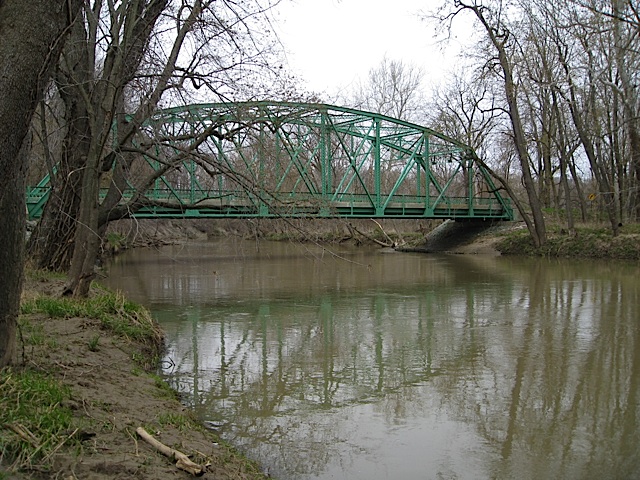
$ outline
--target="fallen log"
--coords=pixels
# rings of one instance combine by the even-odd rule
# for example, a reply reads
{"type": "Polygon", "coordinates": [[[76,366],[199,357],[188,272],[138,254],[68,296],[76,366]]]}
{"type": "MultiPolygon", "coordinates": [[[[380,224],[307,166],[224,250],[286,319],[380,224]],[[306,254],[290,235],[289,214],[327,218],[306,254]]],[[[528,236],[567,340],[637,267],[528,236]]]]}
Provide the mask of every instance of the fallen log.
{"type": "Polygon", "coordinates": [[[375,238],[362,232],[356,228],[353,224],[348,224],[348,228],[352,231],[379,245],[383,247],[391,248],[395,248],[395,244],[393,242],[389,243],[386,243],[375,238]]]}
{"type": "Polygon", "coordinates": [[[195,476],[202,476],[206,471],[206,467],[195,463],[189,459],[187,455],[164,444],[156,439],[142,427],[137,427],[136,432],[139,436],[162,454],[176,461],[176,467],[189,473],[195,476]]]}

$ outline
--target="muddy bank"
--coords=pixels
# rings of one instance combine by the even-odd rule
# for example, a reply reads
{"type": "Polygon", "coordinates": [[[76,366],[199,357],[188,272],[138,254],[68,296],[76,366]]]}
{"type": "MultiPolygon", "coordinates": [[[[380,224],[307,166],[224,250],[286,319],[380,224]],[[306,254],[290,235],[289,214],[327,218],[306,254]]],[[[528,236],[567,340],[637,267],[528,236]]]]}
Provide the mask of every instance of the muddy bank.
{"type": "Polygon", "coordinates": [[[371,244],[378,243],[383,246],[402,245],[417,245],[424,241],[425,234],[443,222],[439,220],[394,220],[376,221],[368,219],[353,220],[327,219],[247,219],[123,220],[110,224],[104,243],[104,251],[106,255],[118,253],[128,248],[138,247],[159,246],[179,243],[190,240],[202,240],[224,236],[236,236],[242,238],[262,238],[270,240],[286,240],[302,242],[335,243],[371,244]]]}
{"type": "Polygon", "coordinates": [[[23,296],[18,366],[0,372],[0,385],[3,401],[0,425],[0,478],[130,479],[191,478],[189,474],[177,469],[173,462],[138,437],[135,430],[141,426],[163,443],[188,455],[208,470],[202,478],[231,479],[266,479],[258,466],[244,458],[199,424],[159,376],[153,375],[158,359],[158,341],[137,335],[142,312],[121,296],[97,288],[90,306],[66,303],[58,296],[63,286],[63,280],[32,273],[28,277],[23,296]],[[31,416],[22,408],[34,393],[29,389],[39,378],[59,384],[64,399],[54,404],[26,405],[36,409],[31,416]],[[47,411],[55,413],[55,421],[63,417],[66,427],[61,431],[44,427],[42,419],[47,411]],[[22,454],[15,454],[20,442],[24,442],[22,454]],[[77,314],[95,311],[95,315],[77,314]],[[118,319],[125,320],[129,324],[121,324],[118,319]]]}
{"type": "Polygon", "coordinates": [[[513,222],[477,223],[446,221],[426,235],[424,243],[408,250],[429,253],[471,254],[494,255],[517,255],[564,258],[578,258],[640,260],[640,224],[631,224],[623,226],[619,235],[614,237],[607,227],[592,225],[581,225],[572,232],[567,231],[563,225],[551,223],[547,226],[547,241],[542,247],[536,248],[533,244],[529,233],[524,222],[513,222]]]}
{"type": "Polygon", "coordinates": [[[348,242],[355,245],[374,244],[399,250],[432,253],[547,256],[554,257],[640,259],[640,224],[630,224],[622,227],[620,235],[613,237],[608,228],[595,225],[581,225],[573,232],[569,232],[561,225],[550,222],[548,226],[548,240],[543,248],[534,248],[524,222],[519,221],[511,222],[457,222],[450,220],[389,220],[381,222],[370,220],[305,219],[291,220],[238,219],[234,220],[201,219],[197,220],[161,220],[123,221],[114,223],[109,232],[105,246],[105,254],[113,254],[128,248],[142,246],[157,246],[193,240],[203,240],[223,236],[331,244],[348,242]]]}

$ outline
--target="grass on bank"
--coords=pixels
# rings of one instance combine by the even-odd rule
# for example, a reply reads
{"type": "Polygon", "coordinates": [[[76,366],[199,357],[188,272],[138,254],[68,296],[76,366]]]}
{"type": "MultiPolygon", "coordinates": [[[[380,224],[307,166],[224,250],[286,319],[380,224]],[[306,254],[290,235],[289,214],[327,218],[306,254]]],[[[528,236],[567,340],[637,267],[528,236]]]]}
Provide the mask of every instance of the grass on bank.
{"type": "Polygon", "coordinates": [[[47,378],[44,374],[30,370],[16,370],[7,368],[0,371],[0,464],[8,465],[11,470],[22,469],[46,469],[53,454],[65,444],[75,442],[74,437],[75,431],[71,430],[72,412],[62,404],[71,397],[69,389],[57,382],[47,378]]]}
{"type": "MultiPolygon", "coordinates": [[[[20,367],[0,369],[0,480],[15,478],[15,472],[24,472],[26,478],[46,478],[53,473],[53,458],[58,453],[81,455],[87,453],[82,442],[85,428],[96,428],[90,420],[70,409],[74,404],[73,391],[61,382],[51,378],[50,372],[32,365],[20,367]]],[[[97,286],[92,291],[89,299],[79,299],[47,296],[28,289],[23,298],[20,321],[23,341],[28,344],[54,348],[64,347],[62,340],[48,337],[41,322],[33,320],[33,315],[60,319],[78,317],[97,318],[103,329],[87,340],[88,350],[101,348],[102,339],[108,337],[107,330],[115,333],[121,338],[135,342],[135,352],[131,358],[138,364],[131,375],[142,375],[142,367],[148,371],[157,367],[157,355],[161,346],[162,332],[144,307],[129,301],[122,295],[97,286]]],[[[226,478],[266,478],[258,464],[247,459],[212,433],[208,433],[211,441],[221,445],[214,464],[225,471],[226,478]]],[[[170,426],[185,432],[206,430],[192,412],[178,413],[173,409],[157,412],[156,418],[147,427],[148,431],[156,431],[170,426]]],[[[26,271],[27,284],[43,282],[44,291],[62,283],[63,278],[41,271],[26,271]]],[[[159,376],[152,373],[143,373],[152,377],[155,388],[150,395],[179,402],[178,394],[159,376]]],[[[194,461],[206,464],[210,459],[196,451],[194,461]]],[[[126,427],[127,434],[136,435],[126,427]]]]}
{"type": "MultiPolygon", "coordinates": [[[[100,320],[102,328],[130,341],[134,341],[144,346],[153,363],[157,359],[162,343],[162,333],[148,311],[142,306],[126,299],[121,293],[108,290],[99,286],[95,286],[89,298],[83,299],[68,297],[54,297],[42,295],[23,301],[20,312],[24,315],[39,313],[44,314],[52,318],[88,317],[100,320]]],[[[90,349],[98,349],[99,335],[96,335],[89,344],[90,349]]]]}
{"type": "MultiPolygon", "coordinates": [[[[48,378],[46,373],[30,367],[8,368],[0,369],[0,464],[11,471],[22,470],[48,471],[53,455],[64,445],[77,444],[72,412],[64,405],[71,397],[70,389],[58,381],[48,378]]],[[[80,299],[40,295],[22,300],[19,323],[20,341],[30,345],[43,345],[53,348],[57,347],[56,339],[47,337],[41,324],[29,321],[28,315],[42,314],[54,319],[78,317],[94,318],[99,320],[103,329],[112,332],[128,341],[134,341],[142,347],[144,354],[134,358],[147,369],[155,368],[162,343],[162,332],[144,307],[129,301],[121,294],[96,286],[88,299],[80,299]]],[[[27,271],[26,275],[29,280],[39,282],[58,279],[56,275],[40,271],[27,271]]],[[[99,348],[100,334],[96,334],[88,343],[87,348],[94,351],[99,348]]],[[[4,476],[0,467],[0,480],[4,476]]]]}
{"type": "Polygon", "coordinates": [[[503,254],[554,257],[579,258],[608,258],[613,259],[636,260],[640,259],[640,225],[636,224],[622,226],[619,236],[614,237],[609,229],[605,227],[583,226],[576,228],[574,235],[564,228],[552,225],[548,227],[546,244],[539,248],[534,247],[527,229],[513,230],[505,235],[495,247],[503,254]]]}

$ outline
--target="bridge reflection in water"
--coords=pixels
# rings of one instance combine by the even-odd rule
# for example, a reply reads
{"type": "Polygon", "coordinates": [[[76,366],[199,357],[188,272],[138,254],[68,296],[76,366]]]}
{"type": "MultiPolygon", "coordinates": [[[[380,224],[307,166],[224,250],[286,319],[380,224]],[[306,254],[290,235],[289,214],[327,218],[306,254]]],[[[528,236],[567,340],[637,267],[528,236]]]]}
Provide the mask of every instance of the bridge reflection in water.
{"type": "Polygon", "coordinates": [[[485,257],[366,253],[340,250],[342,261],[312,246],[262,243],[221,242],[149,252],[132,252],[131,264],[124,255],[111,269],[116,281],[134,297],[149,304],[168,335],[171,381],[200,417],[284,479],[339,478],[637,478],[640,473],[638,397],[640,393],[640,326],[637,321],[640,291],[637,266],[485,257]]]}
{"type": "MultiPolygon", "coordinates": [[[[271,102],[188,105],[159,111],[148,120],[138,133],[128,154],[137,156],[123,174],[127,180],[104,187],[100,201],[117,193],[120,203],[111,209],[136,218],[253,217],[443,218],[513,220],[513,213],[509,200],[502,197],[473,150],[460,142],[428,128],[378,114],[323,104],[271,102]]],[[[49,176],[27,191],[29,218],[39,218],[50,193],[49,176]]]]}

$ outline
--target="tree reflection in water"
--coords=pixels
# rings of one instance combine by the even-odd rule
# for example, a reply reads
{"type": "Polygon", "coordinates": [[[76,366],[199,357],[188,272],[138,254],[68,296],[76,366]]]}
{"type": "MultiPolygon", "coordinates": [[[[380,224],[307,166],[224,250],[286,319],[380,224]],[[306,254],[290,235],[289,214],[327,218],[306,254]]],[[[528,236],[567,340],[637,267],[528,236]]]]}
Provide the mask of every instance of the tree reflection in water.
{"type": "Polygon", "coordinates": [[[280,478],[438,478],[628,478],[639,476],[638,384],[640,371],[638,266],[501,258],[366,254],[353,263],[322,259],[306,253],[297,256],[271,252],[245,260],[215,261],[216,275],[207,274],[202,261],[183,264],[179,272],[149,273],[152,262],[142,262],[140,278],[156,278],[164,294],[178,298],[172,307],[163,300],[151,306],[168,334],[169,356],[176,365],[168,377],[202,418],[215,424],[227,439],[237,443],[280,478]]]}

